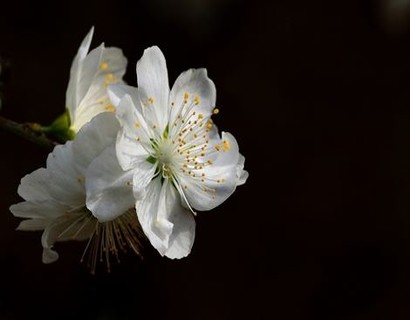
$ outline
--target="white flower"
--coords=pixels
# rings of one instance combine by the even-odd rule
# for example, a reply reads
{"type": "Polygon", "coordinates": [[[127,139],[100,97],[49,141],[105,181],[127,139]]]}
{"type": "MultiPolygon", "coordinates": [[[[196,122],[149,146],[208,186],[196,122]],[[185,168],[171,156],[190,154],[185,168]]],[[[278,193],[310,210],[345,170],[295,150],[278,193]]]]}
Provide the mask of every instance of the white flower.
{"type": "Polygon", "coordinates": [[[81,127],[99,113],[107,111],[115,111],[109,100],[107,94],[107,85],[114,83],[121,83],[126,69],[127,60],[123,55],[122,50],[118,48],[112,47],[105,48],[103,43],[98,47],[92,50],[88,53],[94,30],[94,28],[92,28],[82,42],[77,54],[73,61],[70,72],[70,77],[66,93],[66,107],[69,113],[70,121],[71,124],[70,129],[77,133],[81,127]]]}
{"type": "MultiPolygon", "coordinates": [[[[98,155],[102,153],[113,153],[115,139],[119,126],[117,121],[112,113],[105,113],[96,117],[81,129],[74,140],[58,146],[48,155],[46,168],[41,168],[23,177],[17,193],[26,201],[10,206],[10,210],[16,217],[27,218],[19,224],[18,229],[27,231],[44,230],[41,241],[43,248],[43,263],[50,263],[58,260],[58,254],[53,249],[54,243],[59,241],[76,240],[89,240],[86,250],[90,255],[89,263],[92,271],[95,270],[97,258],[105,259],[109,269],[109,255],[117,256],[118,249],[124,249],[124,245],[131,247],[138,253],[138,234],[139,226],[134,210],[129,211],[134,205],[134,200],[130,188],[122,190],[121,203],[124,215],[108,223],[99,223],[86,207],[86,196],[85,179],[87,172],[98,155]]],[[[118,163],[113,162],[111,166],[120,170],[118,163]]]]}
{"type": "MultiPolygon", "coordinates": [[[[208,77],[205,69],[189,70],[181,74],[170,92],[165,58],[158,47],[147,48],[137,66],[138,89],[123,85],[114,85],[109,87],[110,98],[117,110],[116,114],[122,127],[118,135],[116,147],[118,159],[125,175],[133,174],[133,191],[136,202],[136,211],[143,230],[153,246],[163,255],[172,258],[180,258],[189,254],[195,237],[195,222],[192,214],[195,210],[209,210],[219,205],[233,193],[237,185],[243,184],[247,177],[247,172],[243,170],[244,158],[239,152],[237,142],[231,134],[223,132],[221,138],[211,119],[211,115],[219,112],[215,107],[216,93],[214,84],[208,77]]],[[[109,221],[122,211],[113,209],[102,216],[100,212],[94,215],[101,221],[109,221]]],[[[94,167],[95,171],[105,174],[105,170],[94,167]]],[[[90,176],[89,183],[93,185],[95,179],[90,176]]],[[[95,183],[94,188],[99,189],[102,184],[95,183]]],[[[104,180],[118,179],[114,175],[104,180]]]]}

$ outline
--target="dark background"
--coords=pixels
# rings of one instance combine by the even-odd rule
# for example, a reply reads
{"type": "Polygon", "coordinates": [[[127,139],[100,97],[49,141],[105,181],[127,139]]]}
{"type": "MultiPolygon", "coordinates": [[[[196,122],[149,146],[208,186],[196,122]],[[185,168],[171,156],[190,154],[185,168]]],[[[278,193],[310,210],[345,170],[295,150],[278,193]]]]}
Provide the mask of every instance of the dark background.
{"type": "Polygon", "coordinates": [[[171,85],[181,71],[194,67],[206,67],[217,88],[219,114],[215,120],[220,129],[233,133],[239,142],[250,176],[247,184],[239,188],[231,198],[212,212],[200,214],[197,219],[197,235],[192,253],[187,258],[177,261],[162,258],[146,243],[143,261],[128,255],[110,274],[102,272],[93,277],[79,261],[84,243],[57,244],[61,259],[50,265],[41,264],[40,233],[14,232],[19,221],[10,214],[8,206],[21,200],[16,193],[20,178],[45,164],[47,151],[8,133],[1,131],[0,194],[0,319],[259,319],[410,319],[410,34],[405,12],[383,12],[382,1],[309,1],[157,0],[133,1],[131,6],[122,1],[60,1],[17,1],[0,4],[0,55],[11,63],[0,114],[19,122],[34,121],[47,124],[63,112],[70,65],[80,43],[93,24],[96,28],[92,48],[102,43],[122,48],[129,61],[126,81],[135,85],[135,65],[145,47],[159,45],[167,59],[171,85]]]}

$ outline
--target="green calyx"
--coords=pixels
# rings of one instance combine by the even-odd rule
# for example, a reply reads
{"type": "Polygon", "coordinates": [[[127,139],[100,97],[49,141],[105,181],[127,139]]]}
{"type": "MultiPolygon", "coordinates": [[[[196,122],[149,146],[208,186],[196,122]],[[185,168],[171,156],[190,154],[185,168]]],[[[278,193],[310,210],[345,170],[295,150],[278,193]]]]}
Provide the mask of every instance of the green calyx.
{"type": "Polygon", "coordinates": [[[39,126],[38,130],[44,133],[48,136],[62,143],[66,142],[68,140],[73,140],[75,137],[75,133],[70,127],[71,122],[68,111],[67,109],[63,114],[58,117],[48,126],[39,126]]]}

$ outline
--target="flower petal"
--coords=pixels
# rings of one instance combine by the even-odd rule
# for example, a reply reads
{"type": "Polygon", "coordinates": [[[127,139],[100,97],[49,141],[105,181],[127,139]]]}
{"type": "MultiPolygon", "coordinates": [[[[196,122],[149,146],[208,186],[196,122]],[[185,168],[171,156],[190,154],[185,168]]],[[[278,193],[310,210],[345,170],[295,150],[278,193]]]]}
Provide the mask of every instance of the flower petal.
{"type": "Polygon", "coordinates": [[[83,241],[91,237],[91,236],[95,230],[95,220],[91,219],[86,212],[80,212],[75,214],[67,215],[62,216],[50,223],[43,232],[41,240],[43,248],[43,257],[42,259],[43,263],[50,263],[54,262],[59,258],[58,253],[53,250],[54,243],[62,241],[73,240],[83,241]]]}
{"type": "Polygon", "coordinates": [[[73,153],[75,158],[73,162],[78,169],[84,174],[90,164],[98,155],[115,141],[120,126],[115,116],[111,113],[105,113],[97,116],[89,123],[83,127],[81,129],[74,140],[72,142],[73,153]]]}
{"type": "Polygon", "coordinates": [[[156,248],[162,256],[165,254],[168,247],[169,239],[173,225],[163,216],[165,215],[164,200],[165,193],[161,184],[161,178],[156,178],[150,182],[150,183],[147,187],[147,191],[144,198],[141,200],[136,202],[136,208],[138,219],[145,234],[154,248],[156,248]]]}
{"type": "Polygon", "coordinates": [[[50,193],[52,198],[62,203],[68,204],[74,207],[83,205],[85,198],[83,180],[83,173],[80,168],[79,168],[74,165],[75,161],[72,148],[72,142],[70,141],[63,145],[59,145],[54,148],[53,152],[48,155],[47,160],[47,172],[51,182],[52,180],[52,188],[50,188],[50,193]]]}
{"type": "Polygon", "coordinates": [[[249,175],[249,174],[244,168],[245,157],[243,155],[239,154],[239,158],[237,166],[237,186],[243,185],[246,182],[249,175]]]}
{"type": "Polygon", "coordinates": [[[180,127],[173,125],[179,116],[185,119],[192,119],[197,120],[197,116],[193,116],[194,111],[196,115],[202,114],[201,115],[206,123],[215,106],[216,100],[216,91],[215,86],[211,79],[208,78],[206,69],[191,69],[182,73],[175,82],[170,94],[171,111],[170,118],[170,128],[175,129],[180,127]]]}
{"type": "Polygon", "coordinates": [[[156,178],[149,184],[146,196],[143,200],[137,201],[136,206],[137,214],[143,230],[153,246],[157,249],[160,254],[172,258],[181,258],[186,256],[190,253],[193,243],[195,235],[195,223],[194,219],[189,211],[181,206],[180,198],[178,192],[166,178],[161,184],[161,178],[156,178]]]}
{"type": "Polygon", "coordinates": [[[72,208],[69,206],[56,201],[51,197],[48,199],[34,202],[28,201],[21,202],[10,206],[10,210],[15,217],[25,218],[40,219],[46,219],[53,220],[63,215],[72,208]]]}
{"type": "Polygon", "coordinates": [[[121,49],[117,48],[106,48],[103,45],[91,51],[87,57],[83,60],[83,69],[81,85],[77,90],[83,90],[84,94],[81,92],[78,94],[83,94],[81,99],[78,103],[75,113],[75,119],[72,119],[72,123],[71,128],[76,132],[86,123],[98,114],[107,111],[115,111],[108,96],[107,88],[109,84],[118,83],[122,83],[122,78],[125,72],[127,61],[123,54],[121,49]]]}
{"type": "Polygon", "coordinates": [[[161,130],[164,130],[168,121],[168,105],[169,91],[168,74],[164,55],[158,47],[154,46],[145,50],[143,56],[137,63],[137,74],[138,86],[141,92],[141,100],[146,106],[144,110],[146,118],[151,120],[153,124],[161,130]]]}
{"type": "MultiPolygon", "coordinates": [[[[138,89],[132,86],[120,83],[121,84],[115,84],[109,85],[107,89],[108,95],[112,104],[116,107],[118,107],[122,98],[126,95],[129,95],[131,98],[136,97],[139,102],[138,93],[138,89]]],[[[135,101],[134,104],[136,105],[135,101]]]]}
{"type": "Polygon", "coordinates": [[[108,148],[90,164],[86,174],[86,186],[87,196],[86,203],[87,207],[100,222],[104,222],[112,220],[125,213],[128,209],[133,208],[135,202],[132,191],[132,183],[133,171],[123,171],[119,165],[117,159],[114,145],[108,148]]]}
{"type": "Polygon", "coordinates": [[[144,198],[147,191],[146,189],[149,184],[155,176],[156,166],[152,164],[147,161],[143,161],[138,164],[133,170],[133,190],[134,198],[137,200],[144,198]]]}
{"type": "Polygon", "coordinates": [[[21,180],[21,182],[18,188],[18,194],[23,198],[28,201],[32,200],[36,200],[40,201],[49,199],[52,192],[50,183],[48,183],[50,180],[49,172],[44,168],[40,168],[29,174],[25,175],[21,180]]]}
{"type": "Polygon", "coordinates": [[[82,68],[82,61],[86,56],[89,50],[93,35],[94,31],[94,27],[93,26],[89,32],[83,40],[73,61],[70,72],[70,78],[67,89],[66,94],[66,107],[68,108],[70,115],[70,119],[73,119],[75,112],[75,110],[78,105],[80,101],[79,94],[77,90],[82,68]]]}
{"type": "Polygon", "coordinates": [[[98,114],[107,111],[114,111],[107,94],[107,85],[122,82],[122,78],[126,70],[127,60],[124,56],[121,49],[113,47],[105,48],[103,44],[88,53],[93,33],[93,27],[89,33],[83,41],[77,54],[73,61],[70,73],[70,78],[66,93],[66,106],[69,113],[71,125],[71,129],[76,132],[86,123],[98,114]]]}
{"type": "Polygon", "coordinates": [[[29,219],[21,221],[16,229],[16,230],[23,231],[37,231],[44,230],[46,227],[50,222],[50,220],[49,219],[45,219],[37,218],[35,219],[29,219]]]}
{"type": "Polygon", "coordinates": [[[173,186],[169,186],[169,194],[170,202],[168,211],[170,210],[168,219],[173,225],[172,233],[169,239],[169,246],[165,254],[168,258],[179,259],[187,256],[191,251],[195,237],[195,220],[191,211],[181,205],[181,200],[179,194],[173,186]]]}
{"type": "Polygon", "coordinates": [[[192,170],[191,175],[185,174],[179,174],[177,178],[190,205],[195,209],[204,211],[212,209],[224,202],[235,190],[238,182],[238,171],[237,167],[239,160],[239,149],[236,140],[231,134],[222,132],[222,143],[225,144],[226,149],[221,148],[212,164],[206,166],[201,170],[192,170]]]}

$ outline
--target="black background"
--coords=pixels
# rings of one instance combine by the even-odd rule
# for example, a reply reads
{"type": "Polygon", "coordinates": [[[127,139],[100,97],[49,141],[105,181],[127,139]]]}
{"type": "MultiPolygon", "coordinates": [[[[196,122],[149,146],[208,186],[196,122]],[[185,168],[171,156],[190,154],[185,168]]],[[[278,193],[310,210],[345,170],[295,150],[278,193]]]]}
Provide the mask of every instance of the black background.
{"type": "Polygon", "coordinates": [[[223,204],[211,212],[200,214],[197,219],[197,237],[190,257],[177,261],[162,258],[146,243],[143,261],[128,256],[109,274],[102,272],[93,277],[79,261],[84,243],[57,244],[61,259],[50,265],[41,264],[40,233],[14,232],[19,220],[10,215],[8,206],[21,200],[16,193],[21,177],[44,165],[48,152],[8,133],[1,131],[0,194],[0,319],[336,319],[410,319],[410,34],[404,22],[392,25],[380,19],[379,1],[306,1],[160,0],[124,2],[101,0],[96,2],[76,1],[17,1],[0,4],[0,55],[10,61],[10,72],[4,90],[2,115],[19,122],[34,121],[47,124],[63,112],[70,65],[80,43],[93,24],[96,28],[92,48],[101,43],[122,48],[129,61],[126,81],[136,85],[135,64],[146,47],[157,44],[166,55],[171,85],[181,71],[194,67],[206,67],[217,88],[217,103],[221,113],[214,119],[220,129],[234,134],[246,159],[246,167],[250,174],[248,182],[223,204]]]}

